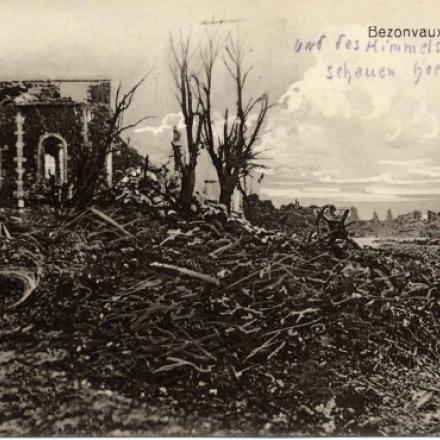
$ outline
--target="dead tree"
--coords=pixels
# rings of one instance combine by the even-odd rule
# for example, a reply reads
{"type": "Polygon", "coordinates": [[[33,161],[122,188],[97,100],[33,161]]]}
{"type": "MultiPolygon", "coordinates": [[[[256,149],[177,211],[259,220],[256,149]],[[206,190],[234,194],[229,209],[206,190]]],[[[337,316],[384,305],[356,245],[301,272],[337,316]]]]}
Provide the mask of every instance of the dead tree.
{"type": "Polygon", "coordinates": [[[227,38],[224,50],[223,62],[235,84],[235,113],[231,118],[228,107],[224,112],[223,126],[220,134],[216,129],[213,117],[212,95],[214,66],[218,57],[220,44],[216,42],[216,38],[211,35],[207,39],[208,43],[205,49],[201,50],[202,74],[194,77],[201,107],[204,115],[203,122],[203,142],[210,156],[212,162],[216,170],[220,187],[220,195],[219,202],[225,205],[230,209],[233,192],[239,184],[240,178],[249,176],[255,168],[264,168],[259,161],[259,154],[254,147],[270,106],[266,94],[245,100],[244,91],[251,68],[245,68],[244,50],[239,39],[227,38]]]}
{"type": "Polygon", "coordinates": [[[104,117],[99,119],[99,123],[96,123],[93,127],[93,137],[87,145],[81,145],[79,155],[76,159],[77,167],[74,185],[73,205],[77,207],[82,207],[88,205],[91,201],[98,188],[101,177],[105,169],[106,159],[113,149],[115,144],[121,143],[122,136],[126,131],[135,127],[143,121],[152,117],[150,116],[145,116],[132,123],[125,123],[124,118],[135,97],[136,93],[140,87],[145,81],[149,74],[149,72],[135,84],[125,93],[122,92],[122,84],[119,84],[115,96],[114,108],[102,107],[100,110],[104,113],[104,117]]]}
{"type": "Polygon", "coordinates": [[[318,212],[316,218],[316,225],[318,242],[323,243],[327,241],[327,246],[330,248],[335,248],[337,240],[345,242],[349,244],[356,249],[360,249],[360,247],[349,235],[347,228],[352,222],[345,223],[349,215],[350,211],[349,209],[345,209],[341,215],[337,214],[335,205],[324,205],[318,212]]]}
{"type": "Polygon", "coordinates": [[[198,158],[202,144],[202,132],[204,115],[201,111],[201,103],[195,91],[194,87],[193,74],[189,65],[191,58],[191,51],[190,35],[185,41],[180,37],[178,48],[171,37],[170,43],[173,58],[171,69],[177,91],[176,97],[185,122],[185,146],[180,140],[180,135],[175,128],[172,144],[174,156],[175,170],[180,174],[180,181],[179,206],[184,214],[190,214],[196,179],[196,170],[198,158]]]}

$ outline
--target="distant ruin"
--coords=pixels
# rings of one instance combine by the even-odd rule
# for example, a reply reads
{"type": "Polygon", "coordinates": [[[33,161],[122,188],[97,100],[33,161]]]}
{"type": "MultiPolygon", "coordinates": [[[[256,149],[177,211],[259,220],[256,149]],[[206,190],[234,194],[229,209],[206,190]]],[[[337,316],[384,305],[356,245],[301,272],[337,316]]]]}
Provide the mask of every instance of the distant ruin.
{"type": "MultiPolygon", "coordinates": [[[[89,80],[42,80],[0,81],[0,195],[1,205],[21,208],[33,203],[34,197],[50,179],[55,180],[58,185],[67,187],[73,183],[73,178],[79,167],[78,156],[81,147],[90,148],[104,136],[106,124],[110,110],[111,83],[109,79],[91,79],[89,80]]],[[[106,164],[107,183],[111,185],[112,174],[111,169],[111,154],[108,154],[106,164]]]]}

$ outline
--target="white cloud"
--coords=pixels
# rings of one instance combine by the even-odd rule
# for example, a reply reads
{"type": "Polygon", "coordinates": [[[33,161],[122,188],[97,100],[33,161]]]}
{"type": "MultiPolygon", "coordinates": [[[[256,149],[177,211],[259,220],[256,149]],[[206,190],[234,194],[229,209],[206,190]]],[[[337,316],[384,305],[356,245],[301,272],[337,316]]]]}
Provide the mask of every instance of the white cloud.
{"type": "Polygon", "coordinates": [[[385,140],[388,142],[392,142],[396,140],[400,135],[402,132],[402,128],[403,128],[402,124],[399,120],[395,119],[393,119],[392,122],[394,125],[394,129],[391,133],[387,133],[385,136],[385,140]]]}
{"type": "Polygon", "coordinates": [[[411,174],[416,174],[425,176],[433,178],[438,177],[440,177],[440,171],[439,169],[425,168],[410,168],[406,171],[411,174]]]}
{"type": "MultiPolygon", "coordinates": [[[[437,115],[440,96],[440,83],[433,78],[426,78],[415,87],[413,73],[414,57],[398,55],[392,56],[349,50],[335,50],[334,44],[338,34],[345,33],[352,41],[359,39],[361,46],[366,43],[365,28],[360,26],[345,26],[323,29],[328,45],[320,51],[304,54],[296,53],[297,58],[306,57],[314,59],[299,80],[293,81],[279,100],[280,106],[269,113],[267,128],[263,134],[261,144],[271,152],[274,175],[263,182],[264,190],[275,197],[292,198],[321,198],[339,200],[378,201],[415,201],[424,195],[422,189],[440,183],[440,169],[435,167],[440,161],[440,126],[437,115]],[[343,78],[326,79],[327,67],[331,65],[335,71],[344,62],[352,69],[359,65],[363,68],[384,65],[395,70],[396,77],[386,80],[353,79],[350,84],[343,78]],[[384,194],[375,188],[399,188],[384,194]],[[304,177],[302,185],[298,180],[288,178],[293,175],[304,177]],[[412,185],[417,189],[413,195],[405,188],[412,185]]],[[[434,55],[426,57],[426,62],[436,62],[434,55]]],[[[435,189],[427,195],[437,196],[435,189]]]]}
{"type": "Polygon", "coordinates": [[[338,169],[331,169],[327,170],[320,170],[312,172],[313,176],[321,176],[325,174],[334,174],[339,173],[340,170],[338,169]]]}
{"type": "MultiPolygon", "coordinates": [[[[286,188],[262,188],[261,193],[266,196],[269,197],[292,199],[325,199],[332,200],[336,202],[394,202],[413,201],[414,199],[410,197],[404,197],[409,194],[396,194],[378,191],[368,193],[360,192],[343,192],[339,190],[333,191],[327,191],[320,188],[316,188],[315,191],[307,191],[302,189],[286,188]]],[[[430,200],[425,198],[422,200],[430,200]]]]}
{"type": "Polygon", "coordinates": [[[350,184],[367,183],[386,183],[396,185],[423,185],[435,183],[440,183],[440,179],[417,179],[419,180],[411,179],[395,179],[391,173],[384,173],[379,175],[366,177],[361,177],[357,178],[355,177],[344,179],[337,179],[330,177],[326,177],[318,179],[319,182],[324,183],[350,184]]]}
{"type": "Polygon", "coordinates": [[[433,162],[432,159],[424,158],[420,158],[422,159],[414,159],[392,160],[388,160],[382,159],[378,161],[379,164],[386,165],[391,165],[401,167],[408,167],[422,165],[433,162]]]}
{"type": "Polygon", "coordinates": [[[185,128],[185,124],[184,121],[183,116],[180,112],[178,113],[171,113],[167,114],[163,117],[160,126],[147,126],[139,127],[134,130],[135,133],[140,133],[147,132],[151,133],[156,136],[172,130],[173,126],[175,126],[181,130],[185,128]]]}
{"type": "Polygon", "coordinates": [[[345,183],[360,183],[383,182],[393,182],[392,173],[385,173],[380,175],[365,177],[354,177],[343,179],[336,179],[331,177],[327,177],[319,178],[318,181],[324,183],[337,183],[341,184],[345,183]]]}
{"type": "Polygon", "coordinates": [[[320,192],[325,193],[340,193],[341,191],[342,190],[338,187],[307,187],[302,189],[305,193],[309,193],[311,192],[316,193],[320,192]]]}
{"type": "Polygon", "coordinates": [[[438,137],[439,131],[440,126],[436,115],[429,115],[428,119],[427,120],[430,126],[423,135],[423,139],[434,139],[438,137]]]}
{"type": "Polygon", "coordinates": [[[302,186],[315,183],[317,183],[312,180],[287,180],[283,181],[283,180],[270,179],[270,186],[276,187],[281,186],[285,186],[289,187],[294,186],[302,186]]]}
{"type": "Polygon", "coordinates": [[[388,186],[372,186],[366,188],[366,191],[371,194],[391,196],[393,195],[397,196],[417,196],[436,195],[440,195],[440,187],[428,188],[407,188],[388,186]]]}

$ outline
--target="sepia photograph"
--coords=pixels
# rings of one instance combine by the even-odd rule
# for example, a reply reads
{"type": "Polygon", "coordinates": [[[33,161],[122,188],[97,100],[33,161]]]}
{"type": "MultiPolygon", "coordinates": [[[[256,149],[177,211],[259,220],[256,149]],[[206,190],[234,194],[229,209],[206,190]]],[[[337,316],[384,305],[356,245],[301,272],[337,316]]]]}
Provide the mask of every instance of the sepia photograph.
{"type": "Polygon", "coordinates": [[[429,0],[0,0],[0,437],[300,437],[440,435],[440,3],[429,0]]]}

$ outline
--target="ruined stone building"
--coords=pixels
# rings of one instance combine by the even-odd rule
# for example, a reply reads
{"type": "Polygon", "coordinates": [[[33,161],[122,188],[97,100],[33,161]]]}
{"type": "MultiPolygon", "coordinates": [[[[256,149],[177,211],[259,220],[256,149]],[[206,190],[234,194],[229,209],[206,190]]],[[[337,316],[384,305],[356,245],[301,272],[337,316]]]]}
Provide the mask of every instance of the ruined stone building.
{"type": "Polygon", "coordinates": [[[421,210],[414,210],[410,212],[405,214],[398,215],[396,218],[397,223],[400,224],[404,224],[409,222],[420,221],[422,220],[422,214],[421,210]]]}
{"type": "MultiPolygon", "coordinates": [[[[0,81],[0,206],[23,207],[37,202],[39,193],[49,180],[65,187],[73,184],[75,175],[81,170],[81,152],[85,148],[91,148],[96,143],[102,141],[110,110],[110,80],[25,80],[21,81],[0,81]]],[[[107,154],[107,183],[111,185],[111,154],[107,154]]]]}

